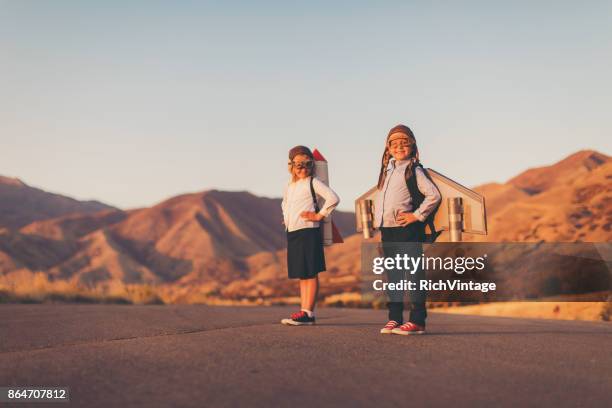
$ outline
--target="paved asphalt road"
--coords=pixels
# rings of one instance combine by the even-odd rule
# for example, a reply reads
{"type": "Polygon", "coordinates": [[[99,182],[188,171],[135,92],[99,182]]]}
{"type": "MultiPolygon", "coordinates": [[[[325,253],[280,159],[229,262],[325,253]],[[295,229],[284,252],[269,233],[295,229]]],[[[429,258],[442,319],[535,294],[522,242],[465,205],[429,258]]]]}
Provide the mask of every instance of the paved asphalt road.
{"type": "MultiPolygon", "coordinates": [[[[340,309],[320,309],[316,327],[283,327],[277,322],[294,309],[283,307],[256,308],[187,306],[56,305],[0,305],[0,386],[70,386],[72,406],[95,407],[208,407],[231,406],[239,407],[418,406],[609,406],[612,396],[612,324],[601,322],[575,322],[430,314],[428,334],[423,336],[380,335],[377,330],[386,322],[383,311],[340,309]]],[[[38,404],[32,406],[65,406],[69,404],[38,404]]]]}

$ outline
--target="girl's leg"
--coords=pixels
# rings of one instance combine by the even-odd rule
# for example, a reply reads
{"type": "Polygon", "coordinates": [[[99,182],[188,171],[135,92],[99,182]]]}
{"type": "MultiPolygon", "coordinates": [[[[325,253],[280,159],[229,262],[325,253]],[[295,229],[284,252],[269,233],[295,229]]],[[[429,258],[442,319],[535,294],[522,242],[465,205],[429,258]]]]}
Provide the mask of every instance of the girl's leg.
{"type": "Polygon", "coordinates": [[[307,301],[306,303],[307,295],[307,281],[303,279],[299,279],[300,287],[300,291],[301,309],[307,309],[307,301]]]}
{"type": "Polygon", "coordinates": [[[318,276],[310,279],[304,279],[300,281],[301,288],[303,284],[304,290],[301,294],[302,295],[301,300],[302,309],[308,310],[314,312],[319,286],[318,276]]]}
{"type": "MultiPolygon", "coordinates": [[[[418,290],[410,292],[410,300],[411,308],[409,321],[423,327],[426,325],[427,312],[426,305],[427,291],[418,290]]],[[[411,252],[409,255],[412,257],[419,257],[423,255],[423,248],[422,244],[425,240],[425,226],[421,223],[414,223],[408,230],[411,234],[407,238],[414,242],[411,246],[411,252]]],[[[411,275],[411,280],[415,282],[418,288],[421,281],[426,279],[426,273],[421,266],[415,273],[411,275]]]]}
{"type": "MultiPolygon", "coordinates": [[[[403,323],[404,297],[404,292],[394,291],[387,291],[387,296],[388,300],[387,304],[388,312],[388,320],[393,320],[401,324],[403,323]]],[[[381,237],[383,244],[383,250],[385,257],[390,257],[392,258],[401,253],[392,244],[384,245],[387,243],[402,242],[401,228],[392,228],[381,228],[381,237]]],[[[403,272],[394,269],[387,272],[387,282],[399,282],[404,276],[403,272]]]]}
{"type": "Polygon", "coordinates": [[[310,310],[314,312],[316,304],[317,298],[318,298],[319,284],[318,276],[316,276],[316,277],[312,279],[311,290],[310,299],[311,297],[311,306],[310,310]]]}

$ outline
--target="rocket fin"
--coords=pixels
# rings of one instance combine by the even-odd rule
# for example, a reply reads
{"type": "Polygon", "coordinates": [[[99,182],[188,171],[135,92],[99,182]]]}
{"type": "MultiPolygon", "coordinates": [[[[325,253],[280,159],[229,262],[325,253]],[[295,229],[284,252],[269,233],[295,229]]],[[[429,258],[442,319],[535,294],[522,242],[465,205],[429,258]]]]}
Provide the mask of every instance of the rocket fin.
{"type": "Polygon", "coordinates": [[[344,242],[342,237],[334,222],[332,220],[332,242],[335,243],[342,243],[344,242]]]}

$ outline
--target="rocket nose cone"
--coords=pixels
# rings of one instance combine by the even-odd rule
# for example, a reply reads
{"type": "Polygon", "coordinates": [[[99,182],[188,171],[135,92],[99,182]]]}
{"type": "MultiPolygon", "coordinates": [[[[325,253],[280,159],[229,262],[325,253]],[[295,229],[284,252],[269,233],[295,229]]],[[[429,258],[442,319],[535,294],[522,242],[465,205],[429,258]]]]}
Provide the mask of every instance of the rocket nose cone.
{"type": "Polygon", "coordinates": [[[315,148],[313,151],[313,156],[315,161],[327,161],[323,155],[315,148]]]}

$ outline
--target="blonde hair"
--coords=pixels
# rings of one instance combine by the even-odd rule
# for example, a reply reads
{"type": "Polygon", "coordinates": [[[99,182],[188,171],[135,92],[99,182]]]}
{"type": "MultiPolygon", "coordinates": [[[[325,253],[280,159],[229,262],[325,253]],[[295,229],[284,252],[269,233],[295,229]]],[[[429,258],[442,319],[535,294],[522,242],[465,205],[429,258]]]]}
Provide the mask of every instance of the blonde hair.
{"type": "Polygon", "coordinates": [[[293,170],[293,166],[292,162],[294,157],[298,155],[304,155],[310,158],[313,162],[313,168],[307,169],[308,175],[314,177],[314,156],[311,150],[307,147],[302,145],[298,145],[289,150],[289,157],[288,170],[292,177],[292,182],[296,182],[298,178],[293,170]]]}

